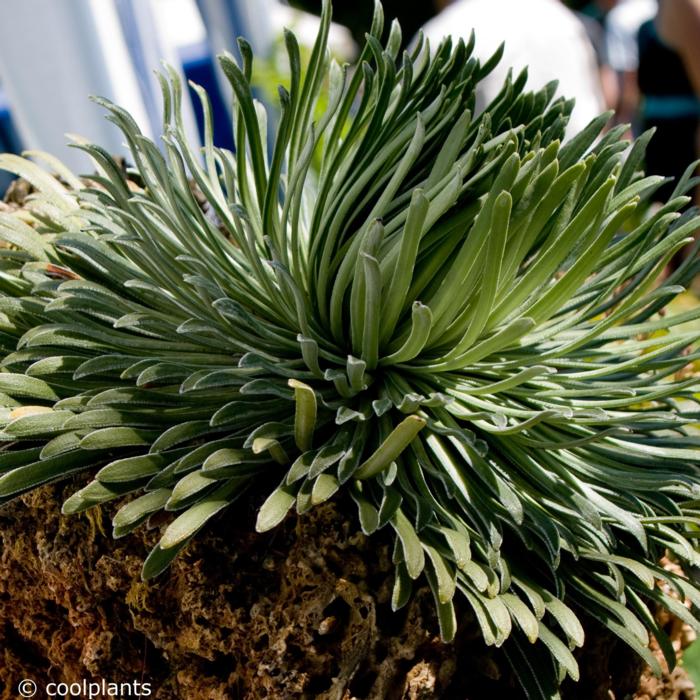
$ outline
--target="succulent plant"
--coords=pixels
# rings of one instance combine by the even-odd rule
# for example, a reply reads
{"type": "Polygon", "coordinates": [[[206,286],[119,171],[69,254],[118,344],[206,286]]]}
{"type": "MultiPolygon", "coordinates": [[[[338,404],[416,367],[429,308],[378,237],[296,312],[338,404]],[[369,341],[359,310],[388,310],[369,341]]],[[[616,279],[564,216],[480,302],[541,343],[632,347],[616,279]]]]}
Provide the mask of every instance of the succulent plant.
{"type": "Polygon", "coordinates": [[[630,146],[605,114],[561,145],[572,102],[554,98],[555,84],[527,93],[525,72],[509,80],[483,114],[474,114],[475,85],[498,62],[498,54],[483,65],[471,55],[475,38],[430,48],[424,40],[399,58],[400,28],[394,22],[382,46],[383,13],[379,4],[357,67],[339,66],[326,52],[331,7],[326,2],[317,42],[305,67],[293,34],[286,33],[291,83],[279,91],[279,111],[270,112],[251,95],[251,48],[241,40],[242,66],[227,54],[219,62],[233,89],[236,153],[214,147],[208,95],[195,85],[207,121],[204,148],[187,144],[180,118],[181,84],[174,70],[161,77],[164,101],[162,146],[146,138],[126,111],[98,98],[125,136],[134,166],[127,172],[99,146],[80,141],[98,173],[79,179],[53,158],[39,154],[54,176],[27,158],[0,156],[0,166],[26,178],[36,190],[24,211],[0,215],[0,342],[2,346],[0,504],[48,482],[89,470],[95,479],[64,502],[64,513],[76,513],[132,493],[113,518],[114,537],[124,536],[160,510],[173,516],[143,567],[145,579],[160,574],[206,522],[237,499],[268,490],[257,517],[257,531],[273,529],[294,507],[300,514],[335,496],[352,505],[365,534],[389,527],[395,534],[393,608],[402,607],[423,574],[434,594],[442,636],[450,641],[457,627],[454,598],[472,609],[487,645],[502,645],[530,697],[551,697],[565,674],[578,677],[572,649],[584,643],[580,613],[596,617],[659,670],[647,644],[652,633],[672,666],[675,653],[649,609],[658,603],[696,627],[700,592],[693,582],[658,564],[668,553],[687,569],[699,563],[694,544],[700,530],[700,452],[691,425],[698,420],[697,332],[682,330],[700,311],[666,315],[663,310],[700,268],[698,243],[675,271],[659,282],[661,272],[699,224],[685,194],[695,183],[690,167],[667,204],[646,207],[663,180],[639,172],[649,133],[630,146]],[[326,109],[317,115],[317,99],[323,92],[326,109]]]}

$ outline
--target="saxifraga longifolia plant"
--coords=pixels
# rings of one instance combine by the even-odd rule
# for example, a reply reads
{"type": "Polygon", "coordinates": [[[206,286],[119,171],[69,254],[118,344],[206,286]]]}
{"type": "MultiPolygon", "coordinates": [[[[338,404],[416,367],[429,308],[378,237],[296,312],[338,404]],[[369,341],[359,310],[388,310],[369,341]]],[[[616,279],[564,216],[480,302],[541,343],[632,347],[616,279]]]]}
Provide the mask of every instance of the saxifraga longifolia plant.
{"type": "Polygon", "coordinates": [[[700,317],[700,310],[666,316],[664,308],[700,268],[698,245],[662,283],[661,273],[699,225],[694,212],[682,213],[694,182],[690,167],[669,202],[655,209],[645,206],[663,180],[639,172],[648,133],[629,149],[620,126],[601,134],[607,114],[561,145],[572,102],[553,98],[555,85],[527,93],[525,72],[508,82],[483,114],[474,115],[475,86],[499,58],[482,65],[471,55],[473,43],[443,41],[433,52],[424,40],[399,57],[400,29],[394,22],[382,46],[383,14],[379,4],[357,67],[339,66],[326,50],[331,7],[326,2],[319,34],[307,66],[301,66],[296,38],[286,32],[291,77],[280,91],[274,142],[267,148],[267,109],[251,97],[251,48],[241,41],[242,66],[227,54],[219,60],[234,92],[235,153],[214,147],[208,96],[194,85],[205,111],[206,135],[203,150],[187,143],[180,115],[181,85],[174,71],[162,83],[165,105],[161,151],[120,107],[98,99],[124,134],[135,166],[129,175],[98,145],[79,144],[93,159],[97,174],[81,180],[52,158],[41,156],[56,178],[27,160],[6,154],[0,164],[37,188],[25,210],[0,217],[1,249],[2,433],[0,503],[47,483],[89,469],[95,479],[64,502],[64,513],[76,513],[131,493],[113,519],[114,535],[121,538],[160,510],[173,516],[143,567],[145,579],[160,574],[205,523],[253,486],[270,488],[257,516],[257,531],[271,530],[294,508],[300,515],[342,491],[354,501],[360,527],[368,535],[387,527],[395,534],[393,608],[407,604],[414,581],[427,580],[434,594],[442,636],[450,641],[457,627],[453,599],[472,609],[487,645],[502,645],[530,697],[552,697],[565,674],[578,678],[572,649],[584,642],[579,612],[597,618],[659,671],[659,663],[647,648],[653,634],[672,667],[675,651],[650,611],[658,603],[695,627],[700,591],[690,580],[658,564],[668,554],[687,571],[695,565],[700,509],[699,440],[688,432],[698,419],[697,333],[671,328],[700,317]],[[328,109],[317,115],[316,100],[323,91],[328,109]]]}

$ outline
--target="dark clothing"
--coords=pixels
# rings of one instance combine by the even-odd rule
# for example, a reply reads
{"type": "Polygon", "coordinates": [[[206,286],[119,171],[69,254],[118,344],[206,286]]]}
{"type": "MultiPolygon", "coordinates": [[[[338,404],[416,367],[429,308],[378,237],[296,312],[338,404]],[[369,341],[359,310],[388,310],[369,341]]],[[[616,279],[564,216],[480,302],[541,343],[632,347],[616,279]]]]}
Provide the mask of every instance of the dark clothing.
{"type": "MultiPolygon", "coordinates": [[[[643,131],[656,126],[656,132],[647,149],[646,160],[647,173],[673,177],[677,180],[696,156],[696,136],[700,120],[700,102],[695,93],[680,56],[663,42],[659,36],[653,20],[641,25],[638,37],[639,51],[638,83],[642,95],[641,126],[643,131]]],[[[675,183],[669,183],[656,193],[660,199],[665,199],[672,193],[675,183]]]]}

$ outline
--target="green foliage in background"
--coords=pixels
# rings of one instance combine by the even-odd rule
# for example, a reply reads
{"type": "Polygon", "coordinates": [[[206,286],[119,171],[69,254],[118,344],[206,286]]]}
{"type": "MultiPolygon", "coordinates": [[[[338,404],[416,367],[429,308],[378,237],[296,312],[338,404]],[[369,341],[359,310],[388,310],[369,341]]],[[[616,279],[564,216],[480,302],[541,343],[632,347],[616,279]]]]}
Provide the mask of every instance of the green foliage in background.
{"type": "Polygon", "coordinates": [[[236,154],[213,147],[209,99],[199,88],[208,128],[202,152],[186,142],[180,115],[181,86],[175,73],[164,79],[163,154],[122,108],[98,99],[124,134],[134,162],[132,182],[101,147],[82,143],[98,172],[86,182],[43,155],[56,178],[26,159],[3,155],[0,166],[27,178],[38,190],[24,213],[0,215],[0,296],[1,396],[0,502],[82,470],[95,479],[65,502],[66,514],[129,495],[113,519],[115,537],[126,535],[160,510],[173,516],[143,567],[145,579],[158,575],[210,519],[254,487],[268,491],[255,523],[258,531],[274,529],[292,508],[301,514],[340,493],[365,534],[388,527],[395,535],[393,608],[405,606],[415,581],[427,581],[433,591],[443,638],[452,639],[458,624],[453,601],[472,608],[486,645],[502,645],[530,698],[555,698],[564,675],[579,676],[572,649],[585,643],[579,613],[598,618],[659,671],[659,663],[646,647],[651,633],[673,666],[675,653],[648,606],[660,604],[695,626],[700,589],[658,563],[667,552],[685,568],[699,563],[695,547],[700,519],[699,446],[689,427],[698,422],[697,330],[673,330],[700,316],[698,308],[670,316],[662,313],[700,268],[697,244],[679,268],[659,284],[662,271],[699,225],[685,194],[694,184],[690,169],[667,204],[645,210],[663,179],[639,173],[647,134],[626,155],[621,126],[601,134],[606,114],[564,145],[560,144],[572,103],[554,97],[555,85],[527,93],[525,73],[509,81],[484,114],[473,115],[475,86],[499,58],[482,65],[471,55],[473,43],[446,41],[432,51],[424,42],[399,57],[400,29],[394,23],[383,47],[380,5],[357,67],[339,66],[325,50],[331,10],[326,5],[318,39],[304,69],[294,35],[285,36],[292,74],[280,90],[275,144],[267,153],[267,109],[251,97],[251,49],[241,42],[242,66],[226,55],[219,59],[234,91],[236,154]]]}

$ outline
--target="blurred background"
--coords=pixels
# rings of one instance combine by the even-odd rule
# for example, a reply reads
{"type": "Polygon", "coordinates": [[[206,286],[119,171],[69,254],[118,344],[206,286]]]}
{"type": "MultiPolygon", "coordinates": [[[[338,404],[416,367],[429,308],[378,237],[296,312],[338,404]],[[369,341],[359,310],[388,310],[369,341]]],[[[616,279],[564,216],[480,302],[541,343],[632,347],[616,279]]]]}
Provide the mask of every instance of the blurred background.
{"type": "MultiPolygon", "coordinates": [[[[119,0],[4,0],[0,24],[0,151],[43,150],[54,154],[79,173],[90,173],[90,164],[80,151],[66,147],[68,133],[95,141],[115,155],[128,155],[116,128],[104,119],[103,110],[88,100],[89,94],[107,97],[130,111],[144,133],[159,142],[161,98],[155,73],[164,59],[187,79],[206,87],[213,102],[216,145],[233,148],[230,120],[230,92],[213,56],[225,50],[237,55],[236,36],[246,36],[255,53],[254,83],[257,98],[275,110],[277,85],[286,81],[287,64],[281,30],[286,26],[294,31],[307,55],[316,35],[321,0],[119,0]]],[[[567,133],[573,134],[604,109],[616,110],[611,124],[630,123],[631,136],[655,128],[645,163],[647,172],[671,178],[660,198],[673,189],[673,182],[700,153],[700,0],[429,0],[409,4],[403,0],[383,0],[385,17],[399,19],[406,48],[422,30],[434,46],[446,35],[468,38],[473,29],[476,34],[476,55],[485,61],[505,40],[505,55],[496,70],[480,85],[476,108],[483,108],[498,90],[511,67],[516,73],[528,66],[528,85],[534,90],[557,78],[560,93],[577,101],[567,133]]],[[[339,60],[352,63],[372,18],[373,0],[334,0],[334,22],[330,36],[330,48],[339,60]]],[[[202,115],[195,101],[185,100],[185,124],[193,141],[201,137],[202,115]]],[[[684,662],[700,688],[700,642],[691,645],[684,662]]],[[[690,293],[678,299],[680,307],[699,303],[690,293]]],[[[0,197],[11,182],[8,175],[0,172],[0,197]]]]}
{"type": "MultiPolygon", "coordinates": [[[[237,54],[236,36],[246,36],[258,57],[254,78],[260,99],[275,107],[277,84],[286,77],[282,27],[294,29],[303,45],[312,46],[322,0],[191,0],[26,0],[4,3],[0,29],[0,150],[42,149],[51,152],[79,171],[89,166],[80,151],[66,148],[66,134],[77,134],[125,156],[118,130],[103,119],[102,111],[87,100],[88,95],[106,96],[129,110],[145,133],[157,140],[160,130],[160,93],[154,72],[164,59],[188,78],[204,86],[212,96],[216,119],[215,132],[218,145],[232,147],[228,89],[213,57],[224,49],[237,54]]],[[[617,122],[631,123],[634,134],[656,127],[646,166],[650,173],[676,177],[698,156],[700,109],[700,0],[424,0],[418,3],[384,0],[385,16],[399,19],[406,48],[421,29],[434,45],[445,35],[468,37],[473,28],[477,32],[476,55],[485,60],[505,41],[505,57],[480,88],[477,105],[483,107],[498,91],[510,67],[517,72],[528,65],[530,88],[537,89],[554,78],[559,80],[560,93],[577,101],[567,134],[574,133],[604,109],[615,109],[617,122]]],[[[372,16],[373,0],[335,0],[331,46],[338,59],[352,63],[372,16]]],[[[193,140],[202,126],[198,106],[186,101],[185,120],[193,140]]],[[[7,180],[0,182],[0,194],[5,188],[7,180]]]]}

